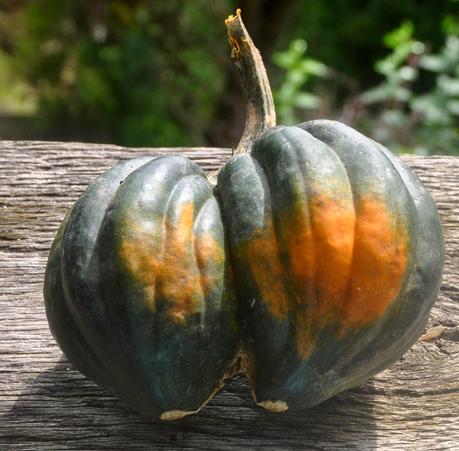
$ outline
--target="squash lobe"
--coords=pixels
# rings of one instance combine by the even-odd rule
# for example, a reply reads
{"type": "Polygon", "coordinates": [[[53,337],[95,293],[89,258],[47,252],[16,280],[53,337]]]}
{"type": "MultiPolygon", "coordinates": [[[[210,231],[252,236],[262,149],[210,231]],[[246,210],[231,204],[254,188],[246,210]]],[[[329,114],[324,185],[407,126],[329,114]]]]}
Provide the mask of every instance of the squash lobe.
{"type": "Polygon", "coordinates": [[[247,372],[257,401],[262,404],[283,403],[292,411],[317,404],[338,392],[358,384],[400,357],[412,344],[427,319],[428,312],[437,293],[443,258],[442,250],[432,255],[425,255],[419,249],[428,242],[437,248],[441,234],[438,218],[431,211],[433,203],[418,179],[391,154],[349,127],[332,121],[305,123],[298,127],[277,127],[263,133],[255,142],[249,155],[238,155],[223,168],[218,179],[219,191],[239,293],[245,318],[245,341],[248,365],[247,372]],[[417,279],[421,263],[436,270],[422,291],[413,289],[413,281],[417,279]],[[430,229],[425,228],[425,210],[429,211],[430,229]],[[417,202],[412,199],[413,184],[419,192],[417,202]]]}
{"type": "MultiPolygon", "coordinates": [[[[239,345],[239,330],[235,297],[226,252],[226,246],[219,208],[211,187],[198,166],[182,157],[162,157],[157,159],[143,158],[121,163],[105,173],[89,188],[72,209],[55,240],[46,272],[45,299],[50,326],[58,342],[77,368],[99,383],[109,388],[139,412],[153,417],[173,410],[185,414],[198,410],[220,386],[227,373],[232,371],[239,345]]],[[[166,414],[164,418],[177,416],[166,414]]]]}

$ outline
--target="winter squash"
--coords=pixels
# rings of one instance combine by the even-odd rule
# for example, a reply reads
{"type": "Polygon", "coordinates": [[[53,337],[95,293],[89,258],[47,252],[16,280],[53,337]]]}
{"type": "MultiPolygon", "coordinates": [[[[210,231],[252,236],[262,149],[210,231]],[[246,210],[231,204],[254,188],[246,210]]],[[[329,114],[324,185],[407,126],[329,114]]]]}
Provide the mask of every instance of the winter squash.
{"type": "Polygon", "coordinates": [[[219,191],[240,298],[247,324],[246,353],[256,400],[276,409],[299,409],[316,404],[345,389],[359,384],[398,359],[421,333],[438,290],[443,258],[441,230],[432,200],[413,173],[382,147],[345,125],[331,121],[315,121],[295,127],[278,127],[265,132],[255,143],[250,155],[242,154],[227,164],[219,174],[219,191]]]}
{"type": "Polygon", "coordinates": [[[269,83],[259,54],[248,34],[238,13],[226,20],[233,59],[239,68],[247,101],[247,119],[244,133],[233,157],[221,170],[214,188],[198,166],[182,157],[140,158],[119,163],[91,185],[67,215],[53,243],[46,272],[44,296],[50,328],[64,352],[79,370],[100,384],[108,387],[135,410],[152,417],[174,419],[198,411],[230,377],[240,370],[248,377],[256,403],[272,411],[300,410],[319,403],[341,391],[361,383],[399,359],[421,334],[439,289],[444,257],[442,231],[433,200],[414,173],[387,149],[344,124],[329,120],[312,121],[292,127],[275,126],[275,113],[269,83]]]}
{"type": "Polygon", "coordinates": [[[136,410],[147,415],[171,419],[199,408],[220,386],[221,382],[233,368],[239,344],[239,326],[236,317],[236,305],[231,273],[226,255],[226,245],[219,205],[201,169],[189,160],[179,157],[141,158],[120,162],[90,186],[68,214],[56,237],[50,254],[45,281],[45,299],[49,324],[60,346],[77,368],[97,382],[110,388],[136,410]]]}

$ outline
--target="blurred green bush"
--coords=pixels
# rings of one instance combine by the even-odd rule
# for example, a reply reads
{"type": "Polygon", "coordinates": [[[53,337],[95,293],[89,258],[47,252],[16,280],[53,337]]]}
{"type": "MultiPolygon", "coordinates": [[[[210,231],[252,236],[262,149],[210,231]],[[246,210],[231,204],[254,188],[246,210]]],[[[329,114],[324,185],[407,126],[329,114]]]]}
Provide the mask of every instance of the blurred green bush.
{"type": "MultiPolygon", "coordinates": [[[[363,92],[348,98],[340,113],[328,111],[327,117],[337,113],[337,119],[355,126],[398,153],[437,154],[459,154],[459,21],[457,17],[446,16],[443,22],[444,42],[440,50],[435,53],[424,43],[414,38],[413,22],[405,21],[397,28],[384,36],[383,42],[390,50],[389,54],[375,63],[374,71],[382,76],[381,82],[363,92]],[[424,83],[429,78],[431,83],[424,83]]],[[[332,69],[306,55],[306,41],[294,40],[287,50],[274,54],[274,61],[286,71],[282,82],[276,93],[280,122],[294,124],[321,110],[327,101],[327,94],[321,96],[306,91],[312,80],[324,84],[335,83],[332,69]]]]}
{"type": "Polygon", "coordinates": [[[108,142],[134,146],[166,146],[218,144],[230,145],[219,131],[217,118],[235,129],[245,113],[234,100],[242,95],[230,82],[236,75],[229,58],[223,19],[241,5],[248,29],[260,38],[261,22],[276,42],[262,44],[274,90],[280,120],[288,124],[320,116],[337,118],[357,127],[397,151],[427,153],[458,153],[458,64],[455,56],[459,24],[459,2],[455,0],[438,0],[434,2],[374,0],[338,0],[334,2],[285,0],[281,7],[288,11],[284,21],[277,20],[279,5],[267,0],[171,0],[164,2],[145,0],[84,1],[80,0],[0,0],[0,136],[108,142]],[[28,119],[9,130],[9,117],[28,119]],[[271,56],[270,48],[278,49],[271,56]]]}
{"type": "Polygon", "coordinates": [[[42,129],[52,128],[57,124],[56,134],[69,130],[85,139],[114,141],[125,145],[188,145],[192,142],[202,142],[204,125],[212,113],[213,100],[221,90],[222,74],[217,61],[227,54],[225,33],[223,22],[227,10],[203,0],[188,2],[173,0],[167,2],[38,0],[33,2],[24,2],[11,18],[15,24],[3,23],[3,28],[8,27],[13,56],[10,60],[18,77],[27,81],[36,100],[37,115],[42,121],[42,129]]]}

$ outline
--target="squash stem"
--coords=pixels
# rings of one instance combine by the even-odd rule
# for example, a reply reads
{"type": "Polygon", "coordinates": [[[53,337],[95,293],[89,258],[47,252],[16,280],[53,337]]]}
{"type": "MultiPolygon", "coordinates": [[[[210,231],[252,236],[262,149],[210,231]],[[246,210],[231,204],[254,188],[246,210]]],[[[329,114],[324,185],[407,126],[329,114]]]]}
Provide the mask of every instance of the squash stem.
{"type": "Polygon", "coordinates": [[[228,37],[231,48],[231,57],[239,71],[246,100],[246,121],[243,134],[237,147],[234,152],[236,154],[249,152],[253,142],[263,131],[276,125],[276,117],[273,98],[266,71],[260,54],[258,50],[255,46],[242,21],[240,8],[238,9],[235,16],[231,15],[225,21],[228,32],[228,37]]]}

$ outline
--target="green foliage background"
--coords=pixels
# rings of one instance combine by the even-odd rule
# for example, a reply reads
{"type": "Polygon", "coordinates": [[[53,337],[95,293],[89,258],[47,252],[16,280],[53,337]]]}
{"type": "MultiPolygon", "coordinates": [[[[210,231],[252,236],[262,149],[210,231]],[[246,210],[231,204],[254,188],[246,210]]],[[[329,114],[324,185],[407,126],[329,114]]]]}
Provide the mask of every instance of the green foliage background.
{"type": "MultiPolygon", "coordinates": [[[[231,0],[105,1],[62,0],[0,1],[0,137],[60,139],[107,142],[133,146],[207,145],[222,98],[242,95],[227,91],[228,77],[233,76],[223,19],[235,9],[237,3],[231,0]]],[[[426,153],[459,153],[458,125],[459,109],[459,62],[458,58],[459,2],[452,0],[438,0],[434,2],[374,0],[339,0],[332,2],[310,0],[285,2],[289,13],[279,26],[273,54],[264,55],[274,90],[280,120],[291,123],[321,116],[344,120],[398,151],[426,153]]],[[[269,13],[270,2],[261,0],[250,3],[252,15],[269,13]]],[[[236,122],[228,115],[228,127],[235,127],[236,122]]],[[[220,142],[216,144],[231,145],[222,138],[220,142]]]]}

